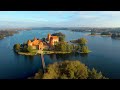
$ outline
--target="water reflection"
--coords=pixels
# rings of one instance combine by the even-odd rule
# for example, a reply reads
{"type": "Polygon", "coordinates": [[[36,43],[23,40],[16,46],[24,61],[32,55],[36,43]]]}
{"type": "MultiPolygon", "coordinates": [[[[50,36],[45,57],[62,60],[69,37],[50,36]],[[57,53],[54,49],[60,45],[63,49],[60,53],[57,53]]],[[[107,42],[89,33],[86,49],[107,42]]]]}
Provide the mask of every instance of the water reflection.
{"type": "Polygon", "coordinates": [[[28,56],[29,60],[33,60],[32,61],[34,60],[34,56],[28,56]]]}
{"type": "Polygon", "coordinates": [[[24,55],[24,59],[27,60],[28,58],[28,56],[24,55]]]}
{"type": "Polygon", "coordinates": [[[88,54],[84,54],[76,53],[72,53],[68,54],[51,54],[49,55],[50,59],[55,60],[66,60],[70,59],[70,60],[74,58],[72,57],[79,57],[77,58],[82,57],[87,58],[88,56],[88,54]]]}
{"type": "Polygon", "coordinates": [[[58,60],[65,60],[70,58],[72,54],[56,54],[57,61],[58,60]]]}
{"type": "Polygon", "coordinates": [[[120,37],[111,37],[111,39],[120,40],[120,37]]]}
{"type": "Polygon", "coordinates": [[[88,57],[88,54],[80,54],[81,57],[88,57]]]}
{"type": "Polygon", "coordinates": [[[51,59],[56,61],[57,60],[56,55],[57,54],[50,54],[49,56],[51,59]]]}
{"type": "Polygon", "coordinates": [[[14,55],[15,60],[17,58],[18,60],[20,56],[21,55],[17,54],[17,52],[12,51],[14,55]]]}

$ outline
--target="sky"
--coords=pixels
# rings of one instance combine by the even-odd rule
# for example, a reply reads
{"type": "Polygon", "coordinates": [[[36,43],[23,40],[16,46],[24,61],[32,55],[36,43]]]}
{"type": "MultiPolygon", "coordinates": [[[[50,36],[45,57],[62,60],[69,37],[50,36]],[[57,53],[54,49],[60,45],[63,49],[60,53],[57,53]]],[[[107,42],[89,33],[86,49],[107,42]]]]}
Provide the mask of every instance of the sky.
{"type": "Polygon", "coordinates": [[[11,27],[120,27],[120,11],[0,11],[0,28],[11,27]]]}

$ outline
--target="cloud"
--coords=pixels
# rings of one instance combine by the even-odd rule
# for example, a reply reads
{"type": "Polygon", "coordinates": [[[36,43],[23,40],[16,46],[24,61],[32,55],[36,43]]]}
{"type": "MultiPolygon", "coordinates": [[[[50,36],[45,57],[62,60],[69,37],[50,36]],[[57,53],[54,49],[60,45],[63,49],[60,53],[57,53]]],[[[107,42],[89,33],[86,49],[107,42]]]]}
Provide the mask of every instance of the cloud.
{"type": "Polygon", "coordinates": [[[12,13],[13,12],[6,12],[11,14],[2,14],[2,12],[0,12],[0,21],[2,24],[2,25],[4,24],[9,25],[7,24],[11,25],[26,26],[67,26],[65,27],[70,26],[120,26],[120,11],[43,11],[29,12],[25,11],[27,12],[19,12],[21,13],[16,12],[12,13]],[[6,22],[3,22],[4,21],[6,22]]]}

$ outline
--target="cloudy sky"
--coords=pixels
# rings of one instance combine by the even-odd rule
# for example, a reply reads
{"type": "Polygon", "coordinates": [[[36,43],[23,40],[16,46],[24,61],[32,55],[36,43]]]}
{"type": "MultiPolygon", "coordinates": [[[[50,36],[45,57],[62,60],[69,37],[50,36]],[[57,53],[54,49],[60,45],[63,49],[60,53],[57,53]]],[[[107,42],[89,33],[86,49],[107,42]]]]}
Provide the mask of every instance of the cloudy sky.
{"type": "Polygon", "coordinates": [[[0,11],[0,27],[62,27],[76,27],[80,26],[91,27],[120,27],[120,11],[0,11]]]}

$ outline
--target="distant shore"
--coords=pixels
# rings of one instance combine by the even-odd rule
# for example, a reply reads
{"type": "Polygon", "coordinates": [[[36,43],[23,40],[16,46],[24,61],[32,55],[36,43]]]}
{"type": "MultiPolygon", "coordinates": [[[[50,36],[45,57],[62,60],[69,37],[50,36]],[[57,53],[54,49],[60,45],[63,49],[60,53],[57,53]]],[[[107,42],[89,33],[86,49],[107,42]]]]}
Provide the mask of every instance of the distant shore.
{"type": "Polygon", "coordinates": [[[89,34],[86,34],[86,36],[107,36],[111,37],[111,35],[105,35],[97,34],[93,35],[89,34]]]}

